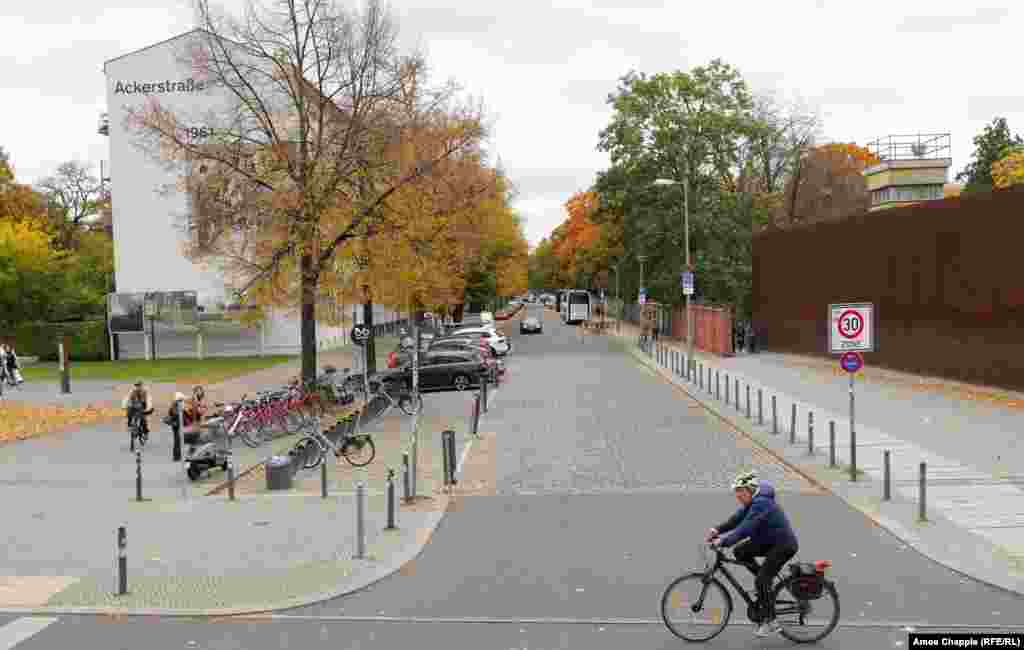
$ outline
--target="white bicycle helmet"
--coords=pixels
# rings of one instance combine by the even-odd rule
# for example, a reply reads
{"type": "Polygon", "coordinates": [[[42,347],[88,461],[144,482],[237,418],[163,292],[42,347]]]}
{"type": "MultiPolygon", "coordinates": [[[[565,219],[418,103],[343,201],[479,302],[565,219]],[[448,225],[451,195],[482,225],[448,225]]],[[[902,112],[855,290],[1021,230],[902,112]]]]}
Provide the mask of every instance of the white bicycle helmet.
{"type": "Polygon", "coordinates": [[[759,484],[757,472],[752,471],[740,473],[735,479],[732,484],[732,489],[746,488],[752,490],[756,490],[759,484]]]}

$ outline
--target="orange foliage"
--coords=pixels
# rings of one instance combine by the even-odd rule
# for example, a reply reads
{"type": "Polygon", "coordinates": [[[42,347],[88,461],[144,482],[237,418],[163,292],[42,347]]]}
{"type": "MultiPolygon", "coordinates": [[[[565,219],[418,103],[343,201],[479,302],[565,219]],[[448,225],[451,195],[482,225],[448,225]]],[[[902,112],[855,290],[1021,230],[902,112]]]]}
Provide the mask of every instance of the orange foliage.
{"type": "Polygon", "coordinates": [[[118,408],[88,405],[82,407],[44,406],[8,401],[0,411],[0,442],[8,442],[25,439],[74,427],[88,425],[123,417],[123,411],[118,408]]]}
{"type": "Polygon", "coordinates": [[[599,198],[595,192],[577,192],[566,202],[565,206],[569,217],[559,228],[561,236],[555,243],[554,252],[564,263],[576,258],[577,252],[594,244],[600,238],[600,226],[592,222],[590,218],[599,207],[599,198]]]}
{"type": "Polygon", "coordinates": [[[830,143],[816,148],[825,152],[833,152],[839,154],[845,154],[850,160],[862,163],[865,167],[877,164],[881,161],[876,155],[866,148],[858,146],[854,143],[830,143]]]}

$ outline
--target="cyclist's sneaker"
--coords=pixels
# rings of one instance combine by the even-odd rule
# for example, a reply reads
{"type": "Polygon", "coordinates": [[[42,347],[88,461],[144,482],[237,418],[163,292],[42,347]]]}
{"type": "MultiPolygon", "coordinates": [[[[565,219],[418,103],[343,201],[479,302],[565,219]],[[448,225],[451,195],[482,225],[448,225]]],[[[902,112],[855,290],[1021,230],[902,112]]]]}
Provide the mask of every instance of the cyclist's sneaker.
{"type": "Polygon", "coordinates": [[[760,624],[755,631],[755,636],[760,637],[765,637],[781,632],[781,626],[775,621],[760,624]]]}

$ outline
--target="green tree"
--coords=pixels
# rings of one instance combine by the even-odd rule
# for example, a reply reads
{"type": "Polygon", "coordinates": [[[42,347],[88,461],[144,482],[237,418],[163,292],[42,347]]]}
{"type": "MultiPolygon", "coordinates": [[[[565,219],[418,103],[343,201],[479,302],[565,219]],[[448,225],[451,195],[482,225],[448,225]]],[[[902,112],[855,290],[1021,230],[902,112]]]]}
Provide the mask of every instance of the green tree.
{"type": "Polygon", "coordinates": [[[962,171],[958,173],[956,179],[965,183],[963,193],[983,191],[991,191],[995,185],[992,176],[992,165],[1005,157],[1015,147],[1024,145],[1024,141],[1020,135],[1012,135],[1004,117],[994,118],[991,124],[985,126],[984,130],[976,136],[973,141],[975,146],[971,161],[962,171]]]}

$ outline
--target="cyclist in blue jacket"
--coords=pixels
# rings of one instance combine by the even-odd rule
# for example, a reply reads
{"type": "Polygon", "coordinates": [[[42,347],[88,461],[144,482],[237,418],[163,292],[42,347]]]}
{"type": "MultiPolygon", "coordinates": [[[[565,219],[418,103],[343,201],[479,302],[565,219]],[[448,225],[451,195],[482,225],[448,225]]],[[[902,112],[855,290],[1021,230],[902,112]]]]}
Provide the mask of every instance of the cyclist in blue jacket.
{"type": "Polygon", "coordinates": [[[733,551],[736,559],[744,563],[756,577],[755,582],[761,611],[766,615],[756,633],[760,637],[780,629],[774,622],[770,590],[774,578],[786,563],[795,556],[798,550],[797,538],[783,509],[776,503],[774,487],[766,481],[760,481],[755,472],[745,472],[736,477],[732,486],[741,507],[727,521],[708,531],[708,539],[712,544],[725,548],[733,546],[742,540],[747,540],[733,551]],[[755,557],[765,557],[764,562],[757,568],[755,557]]]}

